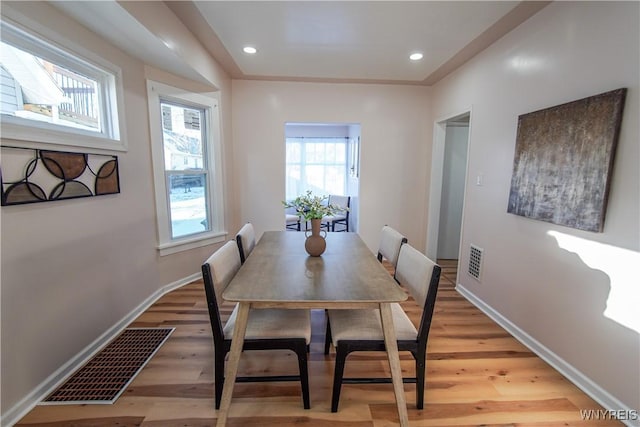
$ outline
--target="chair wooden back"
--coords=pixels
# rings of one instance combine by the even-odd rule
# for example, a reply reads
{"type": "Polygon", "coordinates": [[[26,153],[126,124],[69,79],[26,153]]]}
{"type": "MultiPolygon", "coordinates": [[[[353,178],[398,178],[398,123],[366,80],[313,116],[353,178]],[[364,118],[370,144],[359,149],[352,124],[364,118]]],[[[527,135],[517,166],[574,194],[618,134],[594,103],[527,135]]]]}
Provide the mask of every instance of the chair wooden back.
{"type": "Polygon", "coordinates": [[[350,209],[350,202],[351,198],[350,196],[330,195],[328,199],[327,203],[345,209],[344,211],[339,211],[332,216],[346,218],[348,222],[350,209]]]}
{"type": "Polygon", "coordinates": [[[421,344],[426,343],[435,306],[437,292],[441,271],[441,267],[417,250],[408,244],[403,244],[400,249],[395,277],[397,281],[407,289],[418,304],[424,307],[423,312],[418,330],[418,340],[421,344]]]}
{"type": "Polygon", "coordinates": [[[397,266],[398,258],[401,246],[408,241],[406,237],[393,228],[387,225],[382,228],[380,235],[380,242],[377,257],[380,262],[385,259],[395,267],[397,266]]]}
{"type": "Polygon", "coordinates": [[[241,264],[243,264],[254,248],[256,243],[254,227],[251,223],[246,223],[238,232],[236,235],[236,241],[238,249],[240,256],[241,264]]]}
{"type": "Polygon", "coordinates": [[[212,331],[214,338],[214,343],[219,346],[224,340],[223,326],[220,316],[220,306],[223,302],[222,293],[238,271],[241,265],[240,257],[236,242],[232,241],[228,241],[207,259],[202,266],[202,273],[212,331]]]}

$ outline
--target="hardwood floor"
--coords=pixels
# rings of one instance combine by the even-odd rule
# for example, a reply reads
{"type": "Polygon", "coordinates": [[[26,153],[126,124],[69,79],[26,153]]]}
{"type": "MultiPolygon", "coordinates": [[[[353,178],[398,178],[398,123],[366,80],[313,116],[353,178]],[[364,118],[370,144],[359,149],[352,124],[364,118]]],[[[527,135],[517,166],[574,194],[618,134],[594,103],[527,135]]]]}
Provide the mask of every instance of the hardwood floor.
{"type": "MultiPolygon", "coordinates": [[[[456,292],[456,261],[439,260],[443,270],[428,347],[427,378],[424,410],[415,409],[415,384],[405,384],[410,424],[414,426],[606,426],[622,426],[615,420],[582,420],[581,410],[603,409],[456,292]]],[[[213,356],[211,332],[202,282],[196,281],[164,296],[129,326],[136,327],[175,327],[176,330],[114,405],[36,406],[16,426],[214,426],[216,419],[213,394],[213,356]]],[[[339,413],[330,413],[330,406],[334,353],[323,355],[325,312],[313,310],[313,333],[309,359],[311,395],[311,410],[303,410],[299,383],[240,383],[235,385],[228,426],[258,426],[379,427],[397,425],[397,416],[391,384],[371,385],[343,385],[339,413]]],[[[284,374],[297,372],[296,357],[292,352],[243,352],[238,375],[250,375],[255,372],[284,374]]],[[[381,353],[356,353],[347,360],[345,376],[362,376],[374,372],[389,372],[386,356],[381,353]]],[[[403,305],[417,325],[420,310],[411,299],[403,305]]],[[[414,370],[411,355],[401,353],[402,368],[409,373],[414,370]]],[[[228,316],[233,306],[229,305],[223,315],[228,316]]]]}

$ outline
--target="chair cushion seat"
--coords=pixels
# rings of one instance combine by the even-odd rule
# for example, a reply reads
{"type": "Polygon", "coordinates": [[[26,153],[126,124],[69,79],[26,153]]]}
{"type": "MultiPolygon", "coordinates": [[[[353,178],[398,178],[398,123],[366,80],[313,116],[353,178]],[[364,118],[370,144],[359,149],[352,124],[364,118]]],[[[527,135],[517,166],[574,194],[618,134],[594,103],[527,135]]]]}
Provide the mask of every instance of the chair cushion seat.
{"type": "Polygon", "coordinates": [[[300,218],[298,215],[290,214],[286,214],[286,221],[289,222],[297,222],[301,219],[300,218]]]}
{"type": "MultiPolygon", "coordinates": [[[[328,310],[328,314],[331,328],[331,334],[334,347],[341,340],[384,340],[379,309],[349,309],[347,310],[328,310]]],[[[396,335],[397,340],[417,340],[417,330],[400,305],[396,303],[392,303],[391,308],[396,335]]]]}
{"type": "MultiPolygon", "coordinates": [[[[310,311],[305,309],[251,309],[249,313],[249,317],[245,335],[245,339],[288,338],[304,338],[309,345],[311,338],[311,330],[310,311]]],[[[234,309],[226,323],[223,329],[225,339],[232,339],[238,308],[238,303],[234,309]]]]}

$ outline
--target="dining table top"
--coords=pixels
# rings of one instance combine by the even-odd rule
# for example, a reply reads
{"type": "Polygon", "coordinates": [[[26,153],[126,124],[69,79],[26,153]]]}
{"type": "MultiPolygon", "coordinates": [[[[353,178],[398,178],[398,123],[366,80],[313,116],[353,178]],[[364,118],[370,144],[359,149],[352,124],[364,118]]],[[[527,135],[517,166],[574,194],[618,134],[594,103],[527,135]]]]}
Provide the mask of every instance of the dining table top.
{"type": "Polygon", "coordinates": [[[258,243],[223,293],[223,299],[234,302],[251,302],[253,306],[276,306],[280,304],[295,305],[301,308],[347,308],[352,305],[358,307],[407,300],[407,294],[400,288],[392,277],[365,244],[357,233],[326,233],[326,251],[319,257],[312,257],[307,254],[304,247],[306,233],[291,231],[267,231],[261,237],[258,243]]]}

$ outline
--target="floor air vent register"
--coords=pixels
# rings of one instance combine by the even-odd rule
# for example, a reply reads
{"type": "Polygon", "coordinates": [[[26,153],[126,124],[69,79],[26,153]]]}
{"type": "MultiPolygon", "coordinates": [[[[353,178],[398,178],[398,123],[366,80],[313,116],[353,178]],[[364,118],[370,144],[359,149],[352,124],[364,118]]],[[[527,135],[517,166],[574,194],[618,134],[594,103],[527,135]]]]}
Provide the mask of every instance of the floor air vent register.
{"type": "Polygon", "coordinates": [[[44,405],[77,404],[112,404],[120,395],[173,332],[175,328],[127,328],[88,362],[39,404],[44,405]]]}
{"type": "Polygon", "coordinates": [[[483,249],[478,247],[474,245],[470,245],[470,254],[469,259],[468,272],[471,276],[480,281],[482,263],[483,249]]]}

